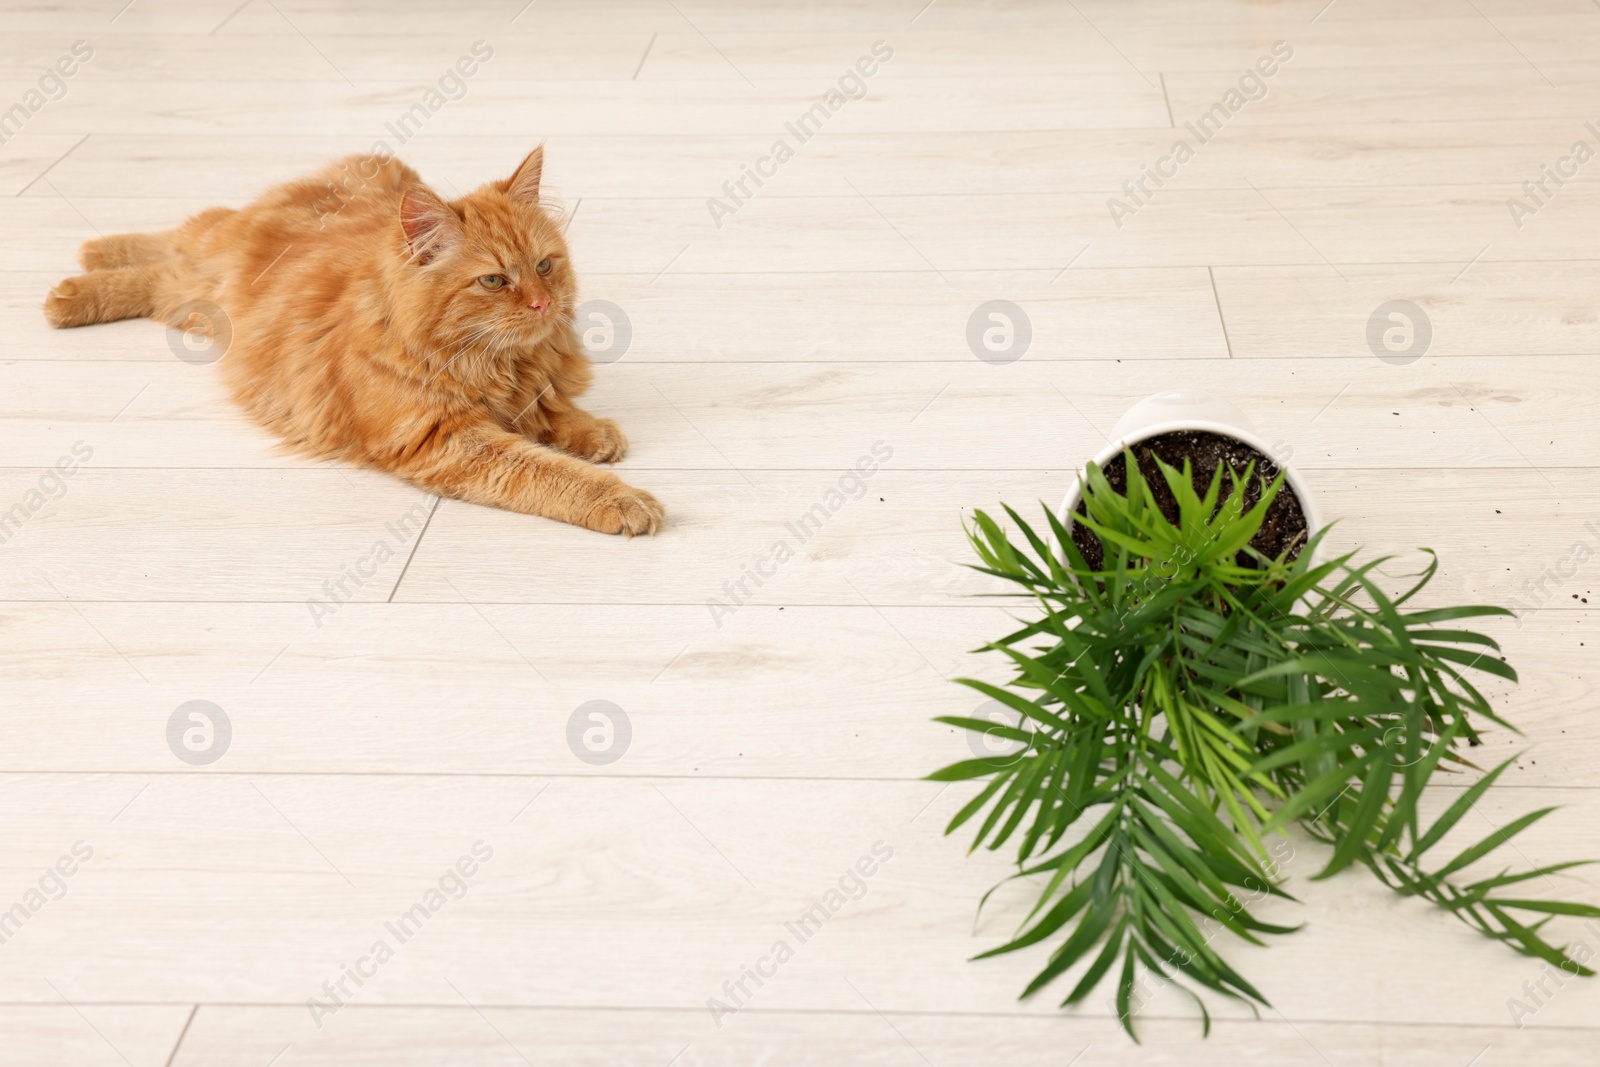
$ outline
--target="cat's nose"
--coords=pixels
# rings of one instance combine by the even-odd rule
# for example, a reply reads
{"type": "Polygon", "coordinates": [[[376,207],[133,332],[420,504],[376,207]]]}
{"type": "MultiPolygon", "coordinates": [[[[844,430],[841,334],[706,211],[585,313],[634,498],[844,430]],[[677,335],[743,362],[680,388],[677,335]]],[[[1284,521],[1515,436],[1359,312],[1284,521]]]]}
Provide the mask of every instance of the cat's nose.
{"type": "Polygon", "coordinates": [[[550,302],[548,295],[540,295],[534,297],[529,304],[530,308],[534,310],[542,316],[546,313],[550,302]]]}

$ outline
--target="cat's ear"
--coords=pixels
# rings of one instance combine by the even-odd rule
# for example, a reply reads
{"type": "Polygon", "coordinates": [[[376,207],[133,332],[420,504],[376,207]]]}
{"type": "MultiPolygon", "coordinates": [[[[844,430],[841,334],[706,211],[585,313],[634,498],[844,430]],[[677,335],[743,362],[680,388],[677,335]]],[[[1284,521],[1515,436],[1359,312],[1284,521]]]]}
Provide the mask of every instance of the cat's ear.
{"type": "Polygon", "coordinates": [[[543,145],[541,144],[526,157],[506,184],[505,191],[511,200],[536,206],[539,196],[543,159],[543,145]]]}
{"type": "Polygon", "coordinates": [[[428,263],[452,245],[462,234],[460,220],[451,208],[427,188],[415,187],[404,193],[400,208],[400,220],[411,254],[419,264],[428,263]]]}

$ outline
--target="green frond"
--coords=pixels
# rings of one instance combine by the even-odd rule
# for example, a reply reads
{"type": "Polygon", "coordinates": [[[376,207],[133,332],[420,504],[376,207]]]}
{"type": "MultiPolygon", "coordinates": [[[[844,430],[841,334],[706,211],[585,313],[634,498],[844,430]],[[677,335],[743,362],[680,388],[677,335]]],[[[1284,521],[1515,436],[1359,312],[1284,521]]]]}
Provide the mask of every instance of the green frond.
{"type": "Polygon", "coordinates": [[[1064,522],[1047,509],[1039,532],[1009,506],[1003,524],[979,510],[965,529],[982,572],[1011,583],[1040,613],[979,651],[1001,653],[1014,674],[1007,684],[957,680],[1020,714],[1015,727],[970,717],[941,716],[939,722],[1018,743],[1014,755],[963,760],[930,774],[932,780],[984,783],[949,823],[947,834],[976,820],[972,848],[1016,848],[1017,878],[1039,885],[1039,897],[1012,938],[975,958],[988,958],[1058,941],[1023,997],[1075,972],[1063,1005],[1080,1003],[1109,977],[1118,1018],[1133,1037],[1138,982],[1144,973],[1194,996],[1209,1027],[1201,990],[1260,1007],[1267,999],[1226,963],[1215,941],[1221,932],[1254,943],[1298,929],[1258,919],[1250,907],[1270,897],[1287,899],[1269,842],[1292,822],[1332,849],[1319,879],[1361,865],[1399,894],[1424,899],[1517,951],[1589,975],[1542,931],[1553,916],[1600,918],[1593,904],[1498,896],[1508,887],[1579,865],[1576,861],[1464,880],[1465,873],[1551,811],[1524,814],[1437,865],[1426,859],[1508,767],[1508,760],[1479,777],[1424,830],[1417,810],[1428,783],[1444,766],[1472,767],[1458,746],[1475,744],[1482,721],[1506,726],[1471,680],[1474,675],[1517,680],[1492,637],[1459,627],[1463,620],[1511,614],[1491,605],[1405,610],[1439,569],[1434,554],[1404,593],[1391,597],[1374,576],[1383,559],[1317,558],[1326,528],[1309,538],[1296,557],[1268,558],[1250,546],[1285,480],[1220,468],[1206,477],[1156,461],[1178,515],[1165,515],[1132,454],[1124,454],[1125,494],[1092,463],[1083,474],[1081,511],[1064,522]],[[1103,558],[1092,568],[1072,537],[1075,525],[1095,535],[1103,558]]]}

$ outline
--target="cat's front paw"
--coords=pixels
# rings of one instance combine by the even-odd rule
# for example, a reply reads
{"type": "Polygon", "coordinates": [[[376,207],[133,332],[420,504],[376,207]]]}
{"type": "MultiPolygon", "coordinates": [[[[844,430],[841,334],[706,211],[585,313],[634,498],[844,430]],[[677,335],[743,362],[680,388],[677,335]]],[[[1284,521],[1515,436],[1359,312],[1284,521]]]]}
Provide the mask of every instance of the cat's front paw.
{"type": "Polygon", "coordinates": [[[581,526],[599,532],[613,534],[625,533],[630,537],[642,534],[653,534],[657,532],[664,518],[664,508],[652,494],[617,481],[579,522],[581,526]]]}
{"type": "Polygon", "coordinates": [[[594,420],[579,433],[572,435],[571,439],[562,444],[563,450],[588,461],[598,463],[612,463],[618,461],[627,453],[628,439],[615,420],[603,418],[594,420]]]}

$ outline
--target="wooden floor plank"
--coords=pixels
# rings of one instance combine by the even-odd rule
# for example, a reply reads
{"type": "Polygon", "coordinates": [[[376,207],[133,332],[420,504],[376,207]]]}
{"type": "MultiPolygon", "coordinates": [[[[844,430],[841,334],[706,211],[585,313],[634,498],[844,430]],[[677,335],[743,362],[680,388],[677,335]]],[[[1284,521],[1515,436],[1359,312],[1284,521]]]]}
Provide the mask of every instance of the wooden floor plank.
{"type": "MultiPolygon", "coordinates": [[[[982,152],[971,151],[971,131],[900,133],[834,133],[814,139],[758,190],[762,198],[856,195],[851,186],[870,197],[956,193],[983,195],[1082,193],[1127,197],[1122,182],[1139,179],[1172,150],[1176,134],[1164,127],[1117,130],[987,130],[982,152]]],[[[1509,122],[1366,122],[1314,128],[1238,125],[1212,141],[1184,167],[1172,187],[1192,190],[1346,186],[1497,185],[1512,193],[1570,147],[1575,134],[1571,120],[1509,122]]],[[[227,203],[245,203],[278,181],[302,177],[366,145],[336,136],[173,135],[152,143],[148,137],[98,131],[51,170],[49,185],[34,184],[29,197],[185,197],[227,203]],[[200,153],[215,157],[204,169],[191,164],[200,153]]],[[[578,198],[729,198],[722,185],[739,181],[748,167],[771,154],[774,130],[725,136],[563,134],[548,138],[543,191],[574,203],[578,198]]],[[[463,192],[513,168],[533,143],[528,135],[444,136],[426,130],[396,150],[431,183],[463,192]]],[[[15,164],[18,191],[74,140],[58,135],[15,164]]]]}
{"type": "Polygon", "coordinates": [[[1274,1016],[1259,1023],[1221,1022],[1203,1042],[1189,1021],[1153,1019],[1140,1023],[1141,1045],[1133,1046],[1098,1019],[1049,1020],[875,1013],[866,1003],[849,1013],[781,1013],[749,1007],[717,1029],[707,1025],[707,1012],[626,1012],[485,1008],[482,1018],[468,1006],[421,1009],[352,1006],[317,1031],[304,1008],[207,1008],[199,1016],[174,1067],[254,1067],[290,1044],[297,1061],[315,1067],[333,1067],[365,1055],[399,1067],[440,1063],[455,1055],[487,1067],[661,1064],[676,1056],[685,1067],[738,1067],[751,1063],[796,1067],[827,1061],[885,1067],[917,1062],[917,1053],[948,1067],[980,1067],[998,1062],[1034,1062],[1047,1047],[1056,1060],[1078,1054],[1082,1064],[1124,1063],[1130,1067],[1325,1067],[1325,1062],[1456,1067],[1477,1055],[1483,1067],[1505,1067],[1528,1060],[1578,1064],[1591,1048],[1592,1032],[1503,1026],[1461,1027],[1308,1023],[1274,1016]]]}
{"type": "Polygon", "coordinates": [[[84,139],[81,135],[59,134],[46,134],[34,135],[24,132],[8,139],[0,149],[0,195],[16,195],[25,191],[84,139]]]}
{"type": "MultiPolygon", "coordinates": [[[[1526,118],[1570,120],[1571,137],[1582,137],[1585,122],[1594,119],[1594,90],[1600,75],[1591,64],[1543,62],[1535,69],[1507,49],[1498,63],[1419,68],[1404,62],[1382,69],[1364,69],[1358,79],[1338,69],[1296,69],[1274,79],[1269,94],[1233,112],[1226,126],[1274,124],[1311,128],[1327,123],[1449,121],[1471,124],[1491,115],[1498,121],[1526,118]]],[[[1195,120],[1225,96],[1232,80],[1213,72],[1175,71],[1164,78],[1177,125],[1195,120]]],[[[1568,148],[1568,138],[1561,138],[1551,148],[1568,148]]],[[[1383,23],[1374,20],[1373,33],[1383,33],[1383,23]]],[[[1529,160],[1536,171],[1539,161],[1529,160]]]]}
{"type": "MultiPolygon", "coordinates": [[[[626,333],[605,333],[604,306],[589,305],[580,317],[586,332],[597,357],[633,363],[735,363],[966,362],[974,359],[967,326],[978,306],[1002,297],[1024,308],[1033,337],[1025,359],[1225,359],[1228,352],[1209,274],[1202,268],[1181,268],[1008,272],[932,272],[685,275],[608,274],[583,271],[582,298],[608,301],[626,315],[626,333]]],[[[15,340],[14,357],[21,360],[172,362],[181,336],[149,321],[127,321],[68,331],[50,329],[39,308],[62,272],[0,270],[0,313],[15,340]]],[[[104,387],[114,391],[127,379],[113,372],[104,387]]],[[[201,388],[204,370],[183,380],[201,388]]],[[[1538,315],[1539,303],[1529,300],[1525,313],[1538,315]]]]}
{"type": "MultiPolygon", "coordinates": [[[[916,5],[828,0],[810,5],[764,5],[756,10],[729,0],[700,0],[680,11],[645,0],[608,4],[602,9],[573,0],[541,0],[540,7],[512,19],[499,5],[477,0],[446,12],[411,9],[397,11],[374,2],[319,5],[308,2],[278,5],[307,33],[350,33],[370,30],[381,12],[390,31],[424,34],[447,32],[465,23],[492,26],[504,33],[577,32],[621,28],[654,32],[685,32],[687,23],[709,34],[761,32],[870,32],[1008,29],[1013,31],[1082,29],[1086,23],[1119,27],[1206,23],[1261,24],[1262,6],[1252,0],[1161,0],[1133,5],[1110,0],[1081,0],[1072,7],[1035,0],[1028,2],[981,0],[943,0],[920,11],[916,5]]],[[[1290,29],[1308,25],[1321,11],[1321,21],[1476,17],[1477,9],[1493,17],[1534,14],[1577,15],[1590,10],[1583,0],[1413,0],[1403,5],[1374,0],[1345,0],[1323,13],[1326,0],[1287,0],[1272,7],[1271,16],[1290,29]]],[[[239,13],[221,32],[245,34],[289,34],[283,18],[250,6],[239,13]]]]}
{"type": "MultiPolygon", "coordinates": [[[[195,699],[218,705],[233,723],[234,741],[211,771],[235,774],[406,774],[914,779],[973,753],[968,735],[931,721],[937,715],[990,717],[987,698],[948,680],[968,676],[1002,684],[1010,675],[1003,659],[971,651],[1037,613],[1026,603],[973,601],[946,606],[751,604],[725,611],[698,603],[588,607],[491,603],[341,603],[314,586],[300,603],[5,603],[0,608],[8,638],[3,659],[13,720],[0,772],[184,774],[168,745],[164,726],[177,707],[195,699]],[[591,700],[610,701],[631,730],[609,763],[590,765],[570,746],[568,722],[591,700]],[[63,681],[50,664],[74,662],[74,676],[63,681]],[[348,708],[380,708],[379,714],[349,714],[348,708]]],[[[1556,590],[1517,619],[1485,622],[1521,676],[1518,686],[1483,675],[1478,683],[1523,735],[1488,726],[1474,760],[1485,767],[1522,752],[1506,784],[1551,786],[1584,783],[1600,749],[1588,726],[1595,696],[1596,596],[1587,607],[1556,590]]],[[[803,593],[808,564],[797,561],[782,590],[803,593]]],[[[1582,574],[1570,588],[1584,595],[1600,587],[1595,574],[1582,574]]]]}
{"type": "MultiPolygon", "coordinates": [[[[994,509],[1003,501],[1030,511],[1041,498],[1054,507],[1069,483],[1063,471],[916,471],[885,466],[864,481],[816,471],[755,471],[750,485],[737,473],[657,470],[633,478],[665,500],[669,525],[660,537],[627,543],[545,520],[449,501],[440,504],[397,594],[397,601],[573,604],[724,604],[947,605],[990,587],[959,565],[968,558],[959,521],[973,506],[994,509]],[[840,507],[828,512],[830,490],[840,492],[840,507]],[[746,571],[767,573],[759,585],[746,571]]],[[[59,495],[8,536],[0,596],[7,600],[281,602],[302,605],[329,582],[346,581],[341,595],[361,602],[385,601],[430,503],[423,495],[375,473],[334,470],[102,470],[82,466],[59,495]],[[242,524],[258,533],[247,546],[229,533],[242,524]],[[357,566],[371,573],[358,584],[345,570],[357,566]]],[[[1544,480],[1519,469],[1370,471],[1333,469],[1306,472],[1323,515],[1339,519],[1329,545],[1364,546],[1373,553],[1404,553],[1397,576],[1419,561],[1418,545],[1439,550],[1446,564],[1431,590],[1430,599],[1470,597],[1548,606],[1552,589],[1583,596],[1574,545],[1592,541],[1596,511],[1586,493],[1593,471],[1548,469],[1544,480]],[[1551,567],[1569,574],[1554,585],[1538,583],[1551,567]]],[[[21,468],[5,472],[8,500],[21,501],[43,475],[21,468]]]]}
{"type": "MultiPolygon", "coordinates": [[[[721,214],[695,198],[587,199],[568,229],[588,272],[668,273],[1037,270],[1058,273],[1068,268],[1324,265],[1331,283],[1348,281],[1340,265],[1423,263],[1454,266],[1458,274],[1477,263],[1594,259],[1585,225],[1600,214],[1600,188],[1570,185],[1519,229],[1506,205],[1506,186],[1471,187],[1166,190],[1123,213],[1113,212],[1100,194],[1020,194],[1004,199],[969,195],[870,197],[752,198],[721,214]]],[[[0,224],[15,225],[13,269],[71,271],[76,246],[97,233],[168,229],[210,205],[205,199],[171,200],[40,197],[0,198],[0,224]]]]}
{"type": "MultiPolygon", "coordinates": [[[[1312,69],[1347,71],[1370,68],[1519,64],[1535,75],[1544,64],[1580,64],[1594,54],[1600,35],[1591,10],[1565,14],[1501,18],[1498,24],[1468,9],[1453,17],[1364,19],[1348,17],[1319,24],[1281,24],[1276,34],[1264,34],[1260,25],[1248,21],[1200,23],[1146,23],[1132,33],[1102,32],[1086,17],[1059,28],[1034,28],[1022,35],[1010,27],[970,26],[954,30],[923,28],[913,34],[883,29],[894,57],[883,65],[881,76],[888,81],[903,76],[1010,76],[1062,74],[1072,70],[1135,70],[1155,80],[1156,71],[1211,71],[1219,94],[1263,56],[1279,58],[1283,73],[1312,69]],[[1421,51],[1410,41],[1426,33],[1435,46],[1421,51]]],[[[832,80],[873,42],[860,32],[721,32],[714,42],[687,27],[660,34],[640,78],[709,78],[732,67],[754,80],[807,77],[832,80]]]]}
{"type": "MultiPolygon", "coordinates": [[[[261,5],[222,0],[182,3],[177,0],[142,0],[112,21],[93,2],[78,0],[42,8],[20,8],[7,16],[20,33],[68,33],[91,25],[104,37],[153,34],[282,37],[368,34],[433,36],[461,31],[464,25],[505,37],[551,33],[636,32],[685,32],[691,26],[709,34],[773,32],[867,33],[972,30],[1082,30],[1088,25],[1111,27],[1115,34],[1197,24],[1259,26],[1264,21],[1261,5],[1253,0],[1153,0],[1135,5],[1109,0],[1081,0],[1072,7],[1035,0],[1026,3],[985,0],[943,0],[919,12],[916,5],[892,3],[865,4],[843,0],[801,5],[766,5],[753,9],[729,0],[699,0],[681,13],[652,0],[619,0],[601,7],[576,0],[540,0],[537,11],[522,11],[486,0],[469,0],[447,9],[396,8],[371,0],[327,5],[308,0],[261,5]]],[[[1401,5],[1377,0],[1343,0],[1329,7],[1324,0],[1288,0],[1273,7],[1269,18],[1289,31],[1329,22],[1381,22],[1478,18],[1479,11],[1497,21],[1518,16],[1582,16],[1592,8],[1585,0],[1415,0],[1401,5]]]]}
{"type": "MultiPolygon", "coordinates": [[[[880,1011],[1056,1016],[1054,998],[1017,1002],[1015,993],[1046,957],[1041,950],[973,964],[967,957],[1004,939],[1028,907],[1022,886],[998,894],[975,926],[975,899],[1007,870],[993,853],[964,858],[966,844],[940,831],[969,791],[926,783],[589,779],[258,778],[196,774],[140,780],[126,776],[7,776],[0,796],[17,877],[89,848],[61,899],[46,903],[8,942],[0,966],[0,1000],[55,1002],[36,977],[42,968],[73,1001],[123,1000],[134,989],[141,1001],[304,1005],[384,939],[394,952],[354,999],[363,1004],[450,1004],[452,981],[471,1004],[706,1011],[706,999],[785,937],[795,956],[754,1003],[780,1011],[859,1011],[861,993],[880,1011]],[[844,880],[852,898],[803,943],[786,927],[878,845],[869,877],[844,880]],[[386,928],[433,889],[443,898],[424,922],[386,928]]],[[[1418,902],[1400,901],[1363,871],[1323,885],[1305,881],[1327,857],[1321,845],[1291,836],[1281,860],[1301,901],[1275,900],[1258,906],[1267,921],[1305,921],[1302,933],[1266,948],[1228,944],[1228,952],[1290,1019],[1474,1025],[1511,1023],[1505,1004],[1541,967],[1418,902]]],[[[1539,804],[1560,803],[1561,811],[1519,836],[1516,863],[1546,863],[1600,849],[1600,791],[1503,788],[1488,796],[1462,847],[1539,804]]],[[[1537,1025],[1594,1027],[1600,986],[1572,981],[1538,1011],[1537,1025]]],[[[1144,1012],[1197,1021],[1191,1005],[1172,989],[1153,990],[1144,1012]]],[[[1593,886],[1569,876],[1536,891],[1593,901],[1593,886]]],[[[1105,1020],[1114,1011],[1098,996],[1082,1012],[1105,1020]]],[[[1594,937],[1580,922],[1562,921],[1564,937],[1594,937]]],[[[1221,1018],[1250,1018],[1248,1010],[1220,1005],[1221,1018]]]]}
{"type": "Polygon", "coordinates": [[[1587,366],[1600,349],[1600,319],[1593,294],[1600,291],[1600,273],[1586,263],[1480,263],[1464,273],[1450,266],[1382,266],[1340,267],[1348,281],[1329,283],[1326,267],[1217,267],[1214,274],[1235,358],[1350,356],[1358,359],[1375,351],[1369,332],[1375,313],[1379,320],[1375,349],[1396,361],[1411,357],[1424,343],[1418,333],[1395,335],[1393,352],[1383,341],[1383,331],[1401,322],[1377,312],[1392,300],[1406,300],[1422,309],[1428,327],[1424,356],[1441,358],[1494,353],[1565,356],[1567,366],[1587,366]]]}
{"type": "MultiPolygon", "coordinates": [[[[853,362],[656,363],[627,357],[600,368],[584,406],[621,422],[632,441],[619,473],[702,470],[758,489],[766,478],[739,472],[813,471],[818,492],[882,441],[883,467],[899,471],[1063,471],[1099,451],[1123,411],[1154,389],[1193,389],[1237,404],[1276,453],[1308,471],[1447,467],[1519,470],[1543,486],[1539,472],[1600,466],[1600,443],[1589,430],[1592,407],[1600,390],[1600,364],[1567,356],[1512,356],[1465,359],[1430,355],[1400,366],[1372,355],[1310,359],[1103,359],[1072,359],[1071,336],[1037,334],[1022,360],[999,366],[949,348],[977,307],[964,302],[942,312],[947,359],[912,363],[852,349],[853,362]]],[[[299,468],[310,464],[286,453],[233,406],[214,366],[194,366],[173,357],[161,326],[140,323],[141,342],[167,359],[110,362],[26,361],[0,365],[0,441],[12,467],[52,466],[79,439],[94,452],[90,468],[299,468]]],[[[718,329],[737,337],[744,311],[721,308],[718,329]]],[[[636,346],[653,346],[650,337],[635,335],[636,346]]]]}
{"type": "MultiPolygon", "coordinates": [[[[348,86],[343,82],[212,82],[198,79],[128,82],[82,79],[68,95],[52,103],[32,122],[43,133],[139,132],[148,135],[226,133],[249,135],[330,135],[348,138],[352,152],[384,139],[397,152],[408,137],[387,130],[420,101],[440,72],[429,68],[407,79],[348,86]],[[137,114],[107,127],[106,112],[135,85],[142,104],[137,114]]],[[[509,127],[523,131],[529,140],[561,134],[653,135],[663,130],[719,136],[742,132],[774,137],[828,91],[814,79],[769,80],[755,90],[729,72],[709,81],[674,81],[669,84],[636,81],[538,80],[535,72],[528,81],[506,82],[438,107],[424,128],[429,132],[503,137],[509,127]]],[[[903,79],[894,91],[858,100],[829,119],[829,132],[1160,127],[1169,124],[1163,94],[1132,70],[1081,73],[1040,79],[946,78],[903,79]]],[[[14,99],[38,79],[26,75],[0,81],[0,91],[14,99]]]]}
{"type": "MultiPolygon", "coordinates": [[[[458,25],[453,31],[427,35],[317,34],[315,41],[291,32],[278,36],[213,35],[202,48],[169,52],[145,36],[128,34],[101,39],[77,76],[93,83],[159,81],[172,79],[349,84],[414,80],[418,95],[430,86],[450,98],[461,99],[484,82],[538,78],[568,80],[630,80],[650,39],[649,32],[518,35],[504,35],[473,25],[458,25]],[[452,67],[465,58],[465,67],[452,73],[452,67]]],[[[65,49],[59,33],[9,33],[0,52],[0,78],[13,79],[50,66],[65,49]]]]}
{"type": "MultiPolygon", "coordinates": [[[[166,1067],[193,1009],[186,1005],[145,1005],[69,1004],[56,997],[53,1004],[46,1000],[34,1005],[0,1004],[0,1029],[7,1037],[0,1045],[0,1063],[8,1067],[37,1067],[44,1064],[77,1065],[84,1067],[166,1067]]],[[[47,982],[39,981],[46,998],[52,995],[47,982]]]]}
{"type": "MultiPolygon", "coordinates": [[[[375,554],[373,546],[382,538],[402,561],[425,524],[433,498],[397,481],[368,472],[319,469],[248,472],[218,468],[191,470],[174,480],[185,486],[180,498],[157,490],[149,479],[93,468],[93,457],[70,474],[12,469],[0,472],[9,517],[5,528],[7,559],[0,586],[58,599],[93,598],[115,589],[137,600],[159,590],[179,599],[255,599],[274,587],[299,600],[301,592],[344,577],[344,568],[375,554]],[[235,534],[242,527],[256,531],[251,542],[241,542],[235,534]],[[252,481],[247,497],[238,493],[242,475],[252,481]],[[22,522],[9,510],[20,504],[22,522]]],[[[363,599],[384,601],[399,573],[393,569],[389,583],[346,587],[363,599]]],[[[60,457],[72,461],[74,441],[60,440],[60,457]]]]}

